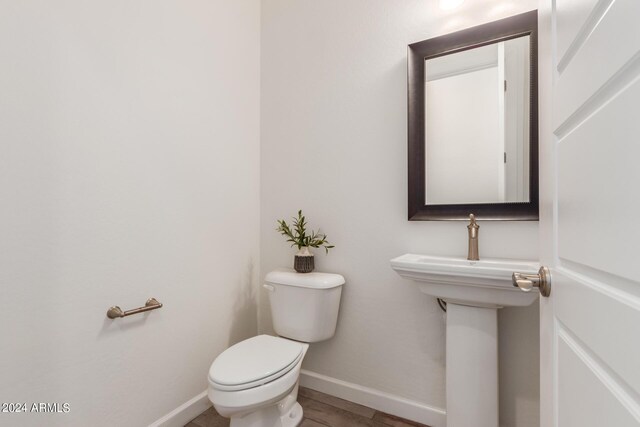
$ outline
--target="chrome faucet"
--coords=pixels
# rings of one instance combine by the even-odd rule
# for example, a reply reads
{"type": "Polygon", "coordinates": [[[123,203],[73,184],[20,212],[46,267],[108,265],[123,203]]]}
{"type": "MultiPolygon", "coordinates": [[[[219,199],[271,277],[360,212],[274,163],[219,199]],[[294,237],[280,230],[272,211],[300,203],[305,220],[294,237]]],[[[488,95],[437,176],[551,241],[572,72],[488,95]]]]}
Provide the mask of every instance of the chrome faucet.
{"type": "Polygon", "coordinates": [[[479,260],[478,241],[478,235],[480,226],[476,223],[475,214],[469,214],[470,224],[467,226],[468,230],[468,255],[467,259],[470,260],[475,261],[479,260]]]}

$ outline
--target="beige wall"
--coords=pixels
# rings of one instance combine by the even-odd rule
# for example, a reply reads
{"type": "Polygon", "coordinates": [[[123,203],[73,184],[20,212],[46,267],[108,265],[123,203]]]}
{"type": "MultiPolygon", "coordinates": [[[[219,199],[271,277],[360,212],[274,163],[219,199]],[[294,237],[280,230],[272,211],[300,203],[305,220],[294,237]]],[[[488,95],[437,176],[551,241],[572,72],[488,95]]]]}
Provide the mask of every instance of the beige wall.
{"type": "MultiPolygon", "coordinates": [[[[389,268],[389,259],[407,252],[461,256],[466,254],[467,229],[458,222],[407,222],[407,163],[406,56],[407,44],[535,8],[536,1],[469,1],[451,13],[441,12],[435,0],[329,0],[325,1],[267,0],[262,2],[261,141],[261,277],[275,267],[291,265],[294,252],[275,231],[276,219],[290,217],[303,208],[314,228],[320,225],[336,248],[327,256],[318,250],[316,258],[317,270],[342,273],[346,278],[337,333],[331,341],[312,345],[303,366],[307,370],[437,407],[444,407],[444,316],[435,302],[389,268]]],[[[504,426],[538,426],[537,306],[524,309],[505,310],[500,314],[501,420],[504,426]]],[[[534,222],[481,222],[480,256],[537,259],[538,225],[534,222]]],[[[260,322],[262,331],[271,331],[269,308],[262,297],[260,322]]]]}

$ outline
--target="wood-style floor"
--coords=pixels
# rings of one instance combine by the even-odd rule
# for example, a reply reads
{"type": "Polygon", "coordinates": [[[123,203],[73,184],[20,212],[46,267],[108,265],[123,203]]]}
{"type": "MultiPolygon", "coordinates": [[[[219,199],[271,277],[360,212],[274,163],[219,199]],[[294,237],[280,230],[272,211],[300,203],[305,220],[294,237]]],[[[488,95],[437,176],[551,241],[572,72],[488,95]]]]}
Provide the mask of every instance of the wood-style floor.
{"type": "MultiPolygon", "coordinates": [[[[298,401],[303,408],[304,417],[300,427],[429,427],[422,424],[400,418],[377,411],[373,409],[306,388],[300,387],[298,401]]],[[[229,419],[220,416],[212,406],[184,427],[229,427],[229,419]]]]}

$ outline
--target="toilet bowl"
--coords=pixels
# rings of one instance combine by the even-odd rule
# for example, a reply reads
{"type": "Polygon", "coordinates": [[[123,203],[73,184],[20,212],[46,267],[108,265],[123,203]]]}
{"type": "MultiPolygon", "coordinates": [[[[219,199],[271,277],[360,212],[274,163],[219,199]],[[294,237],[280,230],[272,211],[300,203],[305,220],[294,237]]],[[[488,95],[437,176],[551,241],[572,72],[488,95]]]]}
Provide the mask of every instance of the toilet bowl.
{"type": "Polygon", "coordinates": [[[302,410],[297,402],[298,381],[301,364],[309,344],[266,335],[261,335],[241,342],[222,353],[212,364],[209,374],[209,388],[208,395],[220,415],[231,418],[233,427],[280,427],[297,426],[302,418],[302,410]]]}
{"type": "Polygon", "coordinates": [[[342,286],[345,280],[341,275],[326,273],[298,273],[288,269],[280,269],[267,274],[264,286],[269,293],[274,329],[279,336],[260,335],[243,341],[232,346],[219,355],[212,364],[208,376],[208,396],[219,414],[231,419],[230,427],[295,427],[301,423],[303,411],[297,400],[299,375],[303,359],[310,343],[325,340],[333,336],[335,332],[342,286]]]}

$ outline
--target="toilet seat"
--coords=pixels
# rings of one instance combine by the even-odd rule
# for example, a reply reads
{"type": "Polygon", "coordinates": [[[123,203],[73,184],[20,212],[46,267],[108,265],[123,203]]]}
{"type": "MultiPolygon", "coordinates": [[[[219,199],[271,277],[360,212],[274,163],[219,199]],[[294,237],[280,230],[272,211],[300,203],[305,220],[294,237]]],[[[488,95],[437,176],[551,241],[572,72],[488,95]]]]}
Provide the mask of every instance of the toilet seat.
{"type": "Polygon", "coordinates": [[[266,335],[261,335],[240,342],[226,350],[216,358],[209,371],[209,382],[213,388],[222,391],[238,391],[250,389],[273,381],[285,375],[298,365],[304,354],[304,345],[301,343],[277,337],[266,335]]]}

